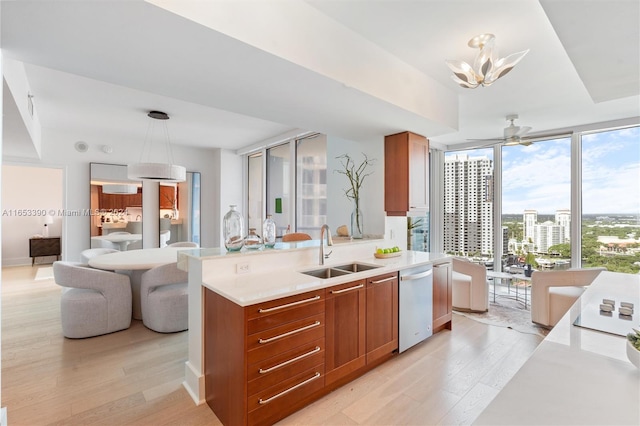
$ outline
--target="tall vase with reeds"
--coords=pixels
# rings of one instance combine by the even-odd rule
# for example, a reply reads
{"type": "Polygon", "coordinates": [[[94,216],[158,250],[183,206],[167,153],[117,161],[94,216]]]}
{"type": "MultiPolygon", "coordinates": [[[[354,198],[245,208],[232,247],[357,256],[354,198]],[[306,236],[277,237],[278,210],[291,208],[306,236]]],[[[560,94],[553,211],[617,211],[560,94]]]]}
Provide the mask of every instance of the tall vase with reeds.
{"type": "Polygon", "coordinates": [[[352,200],[354,205],[351,217],[351,236],[354,238],[364,238],[364,227],[362,210],[361,206],[360,191],[365,178],[374,172],[367,171],[368,167],[372,165],[375,160],[369,158],[363,153],[364,159],[358,166],[348,154],[344,154],[338,157],[342,165],[342,170],[335,170],[341,174],[345,175],[349,179],[350,187],[344,191],[348,199],[352,200]]]}

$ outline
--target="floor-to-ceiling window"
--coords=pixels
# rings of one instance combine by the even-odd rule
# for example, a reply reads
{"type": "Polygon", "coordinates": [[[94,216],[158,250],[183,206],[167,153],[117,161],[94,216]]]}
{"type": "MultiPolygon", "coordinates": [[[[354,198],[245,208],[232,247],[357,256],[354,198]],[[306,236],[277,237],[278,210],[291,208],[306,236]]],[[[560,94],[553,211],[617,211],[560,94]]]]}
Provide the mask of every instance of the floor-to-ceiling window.
{"type": "Polygon", "coordinates": [[[596,132],[577,132],[573,137],[569,136],[537,141],[527,145],[502,146],[494,152],[501,156],[493,163],[490,148],[445,153],[444,174],[444,215],[443,219],[444,247],[446,252],[470,257],[489,266],[494,253],[502,253],[502,270],[524,264],[524,255],[530,252],[535,255],[537,269],[565,269],[569,267],[585,267],[604,266],[610,271],[638,273],[640,269],[640,126],[596,132]],[[500,248],[482,244],[488,233],[494,231],[490,221],[484,219],[494,203],[486,203],[481,213],[482,198],[499,202],[501,219],[501,237],[491,241],[500,242],[500,248]],[[494,187],[495,197],[490,197],[490,188],[483,193],[478,181],[492,182],[494,175],[493,164],[498,164],[500,187],[494,187]],[[483,176],[481,165],[483,161],[491,166],[483,176]],[[485,233],[479,232],[478,227],[483,228],[485,233]],[[573,173],[580,168],[581,173],[573,173]],[[572,263],[572,251],[575,255],[572,263]]]}
{"type": "Polygon", "coordinates": [[[254,228],[260,233],[261,232],[261,225],[264,215],[266,218],[263,208],[263,158],[262,151],[248,156],[248,225],[249,229],[254,228]]]}
{"type": "Polygon", "coordinates": [[[640,272],[640,127],[629,128],[586,134],[581,137],[582,191],[582,228],[581,261],[583,267],[605,267],[611,271],[634,273],[640,272]]]}
{"type": "Polygon", "coordinates": [[[526,253],[533,253],[537,262],[532,266],[536,269],[565,269],[569,267],[571,242],[571,137],[565,137],[556,139],[538,141],[524,145],[502,146],[502,226],[503,240],[508,243],[502,247],[503,269],[513,266],[518,267],[524,265],[526,253]]]}
{"type": "Polygon", "coordinates": [[[448,253],[474,258],[478,263],[483,263],[490,267],[493,256],[493,152],[491,148],[446,153],[444,171],[444,250],[448,253]]]}
{"type": "Polygon", "coordinates": [[[248,168],[247,172],[248,218],[249,227],[261,231],[262,222],[267,215],[271,215],[276,224],[278,237],[288,232],[301,232],[310,234],[314,238],[319,238],[320,227],[327,221],[327,140],[325,135],[314,133],[287,140],[247,154],[248,168]]]}
{"type": "Polygon", "coordinates": [[[291,177],[291,165],[290,142],[267,149],[266,190],[267,204],[267,214],[271,214],[276,224],[277,230],[277,235],[281,235],[288,229],[294,228],[293,219],[290,202],[292,198],[291,177]]]}
{"type": "Polygon", "coordinates": [[[320,238],[320,227],[327,222],[327,173],[327,157],[326,136],[317,134],[296,141],[296,230],[310,235],[314,238],[320,238]]]}

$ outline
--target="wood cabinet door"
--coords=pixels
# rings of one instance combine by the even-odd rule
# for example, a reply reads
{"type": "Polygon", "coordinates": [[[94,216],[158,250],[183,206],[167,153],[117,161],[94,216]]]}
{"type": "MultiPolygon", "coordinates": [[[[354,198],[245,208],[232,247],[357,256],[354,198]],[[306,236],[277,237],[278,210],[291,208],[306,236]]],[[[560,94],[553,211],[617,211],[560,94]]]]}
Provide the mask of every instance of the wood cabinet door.
{"type": "Polygon", "coordinates": [[[429,146],[426,139],[414,134],[409,134],[409,211],[414,212],[426,212],[429,208],[429,146]]]}
{"type": "Polygon", "coordinates": [[[171,209],[175,206],[173,205],[178,206],[178,190],[173,186],[166,186],[160,185],[159,203],[160,209],[171,209]]]}
{"type": "Polygon", "coordinates": [[[123,211],[128,207],[142,207],[142,188],[139,187],[136,194],[107,194],[102,191],[102,187],[98,186],[98,203],[100,211],[101,210],[114,212],[123,211]]]}
{"type": "Polygon", "coordinates": [[[385,210],[388,216],[405,216],[408,212],[421,213],[428,211],[429,197],[429,144],[427,139],[423,136],[409,132],[396,133],[385,137],[385,210]]]}
{"type": "Polygon", "coordinates": [[[451,266],[450,262],[434,265],[433,270],[433,325],[434,333],[444,328],[451,329],[452,311],[452,295],[451,266]]]}
{"type": "Polygon", "coordinates": [[[367,280],[366,299],[366,352],[367,364],[389,355],[398,348],[398,272],[371,278],[367,280]]]}
{"type": "Polygon", "coordinates": [[[325,312],[326,328],[326,354],[325,363],[326,369],[325,384],[332,383],[364,366],[366,362],[366,334],[366,284],[365,279],[336,286],[326,289],[326,308],[325,312]]]}

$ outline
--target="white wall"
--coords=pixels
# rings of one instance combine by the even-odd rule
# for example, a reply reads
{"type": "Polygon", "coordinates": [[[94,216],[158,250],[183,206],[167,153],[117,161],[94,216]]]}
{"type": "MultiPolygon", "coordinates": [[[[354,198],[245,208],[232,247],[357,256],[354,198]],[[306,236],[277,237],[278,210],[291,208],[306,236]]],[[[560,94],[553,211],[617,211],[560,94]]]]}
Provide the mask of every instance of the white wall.
{"type": "MultiPolygon", "coordinates": [[[[49,226],[49,236],[62,236],[62,218],[56,213],[63,208],[63,172],[61,168],[29,167],[10,165],[5,164],[2,168],[2,260],[3,266],[30,264],[32,260],[29,256],[29,238],[37,234],[43,235],[44,217],[53,210],[54,223],[49,226]]],[[[48,260],[38,258],[37,261],[48,260]]]]}
{"type": "Polygon", "coordinates": [[[334,170],[343,170],[338,157],[344,154],[349,154],[358,166],[364,158],[363,153],[367,155],[369,159],[375,159],[373,166],[369,168],[372,173],[365,181],[361,189],[361,199],[365,234],[381,236],[385,235],[384,186],[384,137],[379,137],[374,140],[362,142],[345,140],[337,137],[327,136],[327,211],[328,223],[333,234],[340,225],[346,225],[350,229],[350,216],[353,209],[353,202],[346,197],[345,192],[350,186],[348,178],[334,170]]]}

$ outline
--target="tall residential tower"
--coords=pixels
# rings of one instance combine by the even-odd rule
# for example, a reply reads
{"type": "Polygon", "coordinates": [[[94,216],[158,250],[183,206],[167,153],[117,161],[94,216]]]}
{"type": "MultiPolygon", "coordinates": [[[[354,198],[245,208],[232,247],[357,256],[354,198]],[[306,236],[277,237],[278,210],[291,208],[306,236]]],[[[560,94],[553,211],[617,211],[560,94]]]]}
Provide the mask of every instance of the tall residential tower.
{"type": "Polygon", "coordinates": [[[444,250],[451,253],[458,252],[470,255],[476,253],[488,255],[493,253],[493,162],[485,156],[479,157],[470,157],[466,155],[456,155],[445,159],[444,218],[444,250]]]}

